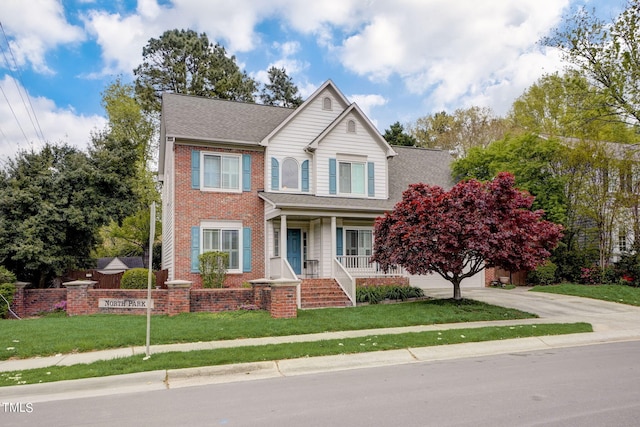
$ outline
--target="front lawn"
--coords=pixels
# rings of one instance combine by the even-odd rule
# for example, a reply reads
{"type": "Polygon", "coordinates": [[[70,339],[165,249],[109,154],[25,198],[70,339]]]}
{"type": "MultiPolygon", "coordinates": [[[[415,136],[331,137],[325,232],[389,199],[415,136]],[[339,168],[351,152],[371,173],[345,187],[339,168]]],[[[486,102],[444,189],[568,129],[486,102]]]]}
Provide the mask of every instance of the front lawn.
{"type": "MultiPolygon", "coordinates": [[[[428,300],[407,303],[375,305],[338,309],[299,310],[297,319],[272,319],[266,311],[240,311],[220,313],[187,313],[172,317],[164,316],[153,316],[151,323],[151,344],[227,340],[256,337],[294,335],[331,331],[354,330],[463,322],[532,318],[537,316],[525,312],[486,304],[471,300],[428,300]]],[[[59,353],[79,352],[144,345],[146,334],[146,316],[120,315],[94,315],[69,317],[54,316],[21,320],[0,320],[0,360],[53,355],[59,353]]]]}
{"type": "Polygon", "coordinates": [[[542,286],[537,286],[531,289],[531,291],[552,293],[568,295],[591,298],[637,306],[640,306],[640,288],[637,288],[624,285],[587,285],[565,284],[560,285],[542,286]]]}
{"type": "Polygon", "coordinates": [[[0,372],[0,387],[5,386],[39,383],[150,371],[251,362],[288,359],[328,355],[361,353],[366,352],[431,346],[539,336],[592,332],[592,325],[586,323],[550,324],[505,326],[494,326],[471,329],[454,329],[438,331],[368,336],[364,337],[326,340],[311,342],[279,344],[196,351],[181,353],[174,352],[154,354],[146,361],[140,356],[136,356],[69,366],[57,366],[13,372],[0,372]]]}

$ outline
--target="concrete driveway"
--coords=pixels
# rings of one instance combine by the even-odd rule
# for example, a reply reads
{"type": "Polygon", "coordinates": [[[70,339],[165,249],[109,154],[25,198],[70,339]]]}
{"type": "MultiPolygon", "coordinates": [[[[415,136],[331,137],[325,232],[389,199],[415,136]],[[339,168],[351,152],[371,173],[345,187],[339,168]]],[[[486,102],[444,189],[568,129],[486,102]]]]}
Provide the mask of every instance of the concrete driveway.
{"type": "MultiPolygon", "coordinates": [[[[587,322],[592,324],[594,332],[615,331],[637,331],[640,337],[640,307],[592,299],[540,292],[529,292],[530,287],[518,287],[512,290],[491,288],[475,289],[462,289],[462,298],[468,298],[495,305],[517,309],[536,314],[545,322],[587,322]]],[[[437,298],[450,298],[453,293],[452,289],[432,289],[424,291],[426,295],[437,298]]]]}

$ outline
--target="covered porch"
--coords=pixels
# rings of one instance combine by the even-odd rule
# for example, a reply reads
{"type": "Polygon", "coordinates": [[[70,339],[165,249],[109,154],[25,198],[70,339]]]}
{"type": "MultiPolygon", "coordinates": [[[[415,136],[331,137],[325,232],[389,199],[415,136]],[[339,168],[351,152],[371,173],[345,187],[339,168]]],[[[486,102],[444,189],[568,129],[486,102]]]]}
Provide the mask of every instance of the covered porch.
{"type": "Polygon", "coordinates": [[[267,271],[266,276],[271,279],[281,278],[307,280],[327,279],[334,280],[348,297],[352,305],[355,305],[355,292],[357,279],[399,276],[405,276],[404,271],[398,269],[385,273],[377,264],[369,261],[372,254],[373,242],[373,227],[375,218],[383,214],[382,201],[365,200],[360,206],[354,206],[354,200],[350,199],[267,193],[262,198],[266,201],[265,228],[265,248],[267,271]]]}

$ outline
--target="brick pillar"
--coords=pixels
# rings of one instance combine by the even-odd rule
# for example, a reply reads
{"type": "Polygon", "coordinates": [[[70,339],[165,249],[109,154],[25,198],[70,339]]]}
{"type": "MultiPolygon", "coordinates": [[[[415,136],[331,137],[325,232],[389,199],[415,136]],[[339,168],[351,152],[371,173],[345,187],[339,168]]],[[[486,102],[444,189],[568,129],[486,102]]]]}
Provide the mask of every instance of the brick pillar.
{"type": "MultiPolygon", "coordinates": [[[[14,282],[15,290],[12,303],[10,308],[17,316],[21,318],[27,316],[26,309],[26,292],[25,288],[31,284],[28,282],[14,282]]],[[[10,312],[7,314],[7,318],[12,319],[16,319],[10,312]]],[[[5,301],[0,301],[0,304],[5,304],[5,301]]]]}
{"type": "Polygon", "coordinates": [[[98,282],[89,280],[78,280],[74,281],[68,282],[62,284],[67,288],[67,316],[92,314],[95,311],[91,311],[89,305],[88,290],[93,288],[93,286],[98,282]]]}
{"type": "Polygon", "coordinates": [[[170,316],[176,315],[182,313],[186,313],[190,312],[190,289],[193,283],[191,281],[181,280],[165,281],[168,290],[167,307],[167,314],[170,316]]]}
{"type": "Polygon", "coordinates": [[[496,269],[493,267],[488,267],[490,268],[485,268],[485,287],[490,287],[492,282],[497,279],[496,276],[496,269]]]}
{"type": "Polygon", "coordinates": [[[254,296],[254,304],[262,310],[271,311],[271,300],[272,299],[268,298],[267,291],[270,291],[270,280],[266,279],[256,279],[250,281],[253,290],[254,296]]]}
{"type": "Polygon", "coordinates": [[[293,318],[297,317],[297,299],[299,281],[291,281],[277,280],[271,282],[271,306],[270,313],[272,318],[293,318]]]}

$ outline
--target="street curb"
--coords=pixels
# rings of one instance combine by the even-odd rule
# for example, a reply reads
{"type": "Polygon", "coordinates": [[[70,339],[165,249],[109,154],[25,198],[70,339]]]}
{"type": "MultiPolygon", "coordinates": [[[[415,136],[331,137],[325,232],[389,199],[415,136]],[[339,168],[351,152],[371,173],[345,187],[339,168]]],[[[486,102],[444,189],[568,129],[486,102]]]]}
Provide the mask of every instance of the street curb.
{"type": "Polygon", "coordinates": [[[7,402],[11,403],[28,402],[32,403],[46,401],[71,399],[85,397],[106,395],[120,393],[130,393],[143,391],[162,390],[167,388],[165,383],[166,375],[166,370],[158,370],[154,371],[74,380],[67,380],[48,383],[0,387],[0,402],[7,402]]]}

